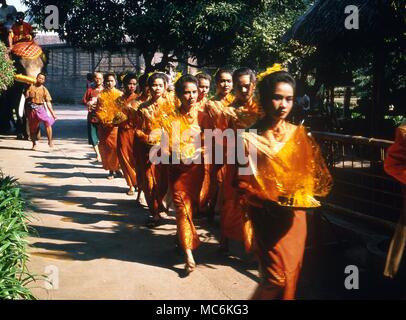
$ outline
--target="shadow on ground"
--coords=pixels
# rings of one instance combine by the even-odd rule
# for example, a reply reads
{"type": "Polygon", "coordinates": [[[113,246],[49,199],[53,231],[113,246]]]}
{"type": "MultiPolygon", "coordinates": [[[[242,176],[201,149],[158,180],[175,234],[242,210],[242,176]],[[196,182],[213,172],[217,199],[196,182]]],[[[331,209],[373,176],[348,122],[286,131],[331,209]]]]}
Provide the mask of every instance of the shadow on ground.
{"type": "MultiPolygon", "coordinates": [[[[146,228],[148,211],[133,198],[123,199],[103,199],[102,194],[107,193],[124,193],[127,189],[122,187],[112,186],[84,185],[66,185],[62,188],[51,188],[45,184],[24,186],[27,199],[37,201],[41,194],[46,193],[46,200],[54,200],[73,208],[69,211],[59,211],[51,205],[47,210],[37,208],[34,202],[30,203],[30,208],[41,215],[53,215],[60,216],[60,221],[87,225],[86,229],[62,228],[37,226],[35,228],[41,241],[37,241],[32,244],[33,248],[50,250],[49,254],[39,251],[38,255],[58,259],[81,260],[90,260],[103,258],[134,262],[170,269],[178,273],[181,278],[185,275],[183,269],[175,266],[183,263],[183,256],[177,249],[175,245],[176,233],[176,220],[166,220],[163,224],[153,229],[146,228]],[[94,193],[94,196],[74,197],[67,193],[74,192],[94,193]],[[67,241],[74,243],[62,244],[57,244],[44,241],[46,239],[67,241]],[[104,222],[109,222],[107,227],[104,222]]],[[[203,222],[201,226],[206,230],[200,233],[202,244],[196,251],[195,258],[199,266],[214,269],[221,265],[226,265],[255,280],[259,280],[250,270],[256,270],[256,263],[247,259],[238,247],[234,256],[226,257],[218,252],[218,244],[208,242],[218,236],[219,230],[217,226],[209,226],[203,222]]],[[[60,172],[34,172],[30,173],[59,178],[78,175],[77,173],[67,174],[60,172]]],[[[105,175],[97,174],[92,177],[105,179],[105,175]]]]}
{"type": "MultiPolygon", "coordinates": [[[[175,248],[176,225],[174,220],[169,220],[155,229],[150,229],[145,226],[148,214],[145,208],[130,197],[123,199],[106,199],[103,195],[107,193],[125,193],[127,188],[108,185],[107,180],[105,185],[68,185],[58,188],[45,184],[32,184],[24,186],[27,199],[44,199],[56,201],[72,207],[70,211],[60,211],[51,204],[48,209],[36,209],[35,204],[31,203],[31,208],[42,215],[60,216],[61,222],[74,223],[85,225],[83,229],[50,227],[35,227],[40,239],[32,244],[34,254],[56,259],[90,260],[103,258],[134,262],[168,269],[178,273],[179,277],[184,277],[183,269],[176,265],[183,265],[183,255],[175,248]],[[63,244],[46,242],[47,239],[71,242],[63,244]],[[71,196],[75,192],[85,192],[86,196],[71,196]],[[45,249],[50,251],[45,253],[34,249],[45,249]]],[[[346,266],[354,264],[354,259],[346,253],[360,243],[343,241],[339,235],[332,233],[329,225],[325,225],[315,232],[326,232],[330,234],[321,242],[333,241],[333,245],[316,247],[313,237],[309,237],[304,259],[304,265],[298,285],[297,299],[397,299],[405,295],[404,286],[406,277],[402,274],[394,281],[388,281],[367,265],[359,267],[359,289],[347,290],[343,284],[347,276],[344,272],[346,266]]],[[[194,252],[199,268],[216,268],[223,265],[228,266],[258,282],[256,275],[252,272],[257,266],[253,259],[244,254],[239,244],[233,247],[233,256],[226,257],[218,252],[218,244],[211,241],[219,237],[219,223],[209,224],[203,218],[197,225],[197,229],[202,231],[200,235],[203,244],[194,252]]],[[[57,170],[80,168],[92,168],[92,166],[78,164],[55,164],[47,161],[66,158],[52,155],[34,155],[42,161],[37,163],[37,170],[30,171],[31,174],[60,179],[84,176],[81,172],[66,173],[57,170]]],[[[85,173],[86,177],[94,179],[105,179],[105,173],[85,173]]],[[[314,234],[312,221],[310,218],[310,234],[314,234]]],[[[70,158],[74,160],[86,160],[82,158],[70,158]]]]}

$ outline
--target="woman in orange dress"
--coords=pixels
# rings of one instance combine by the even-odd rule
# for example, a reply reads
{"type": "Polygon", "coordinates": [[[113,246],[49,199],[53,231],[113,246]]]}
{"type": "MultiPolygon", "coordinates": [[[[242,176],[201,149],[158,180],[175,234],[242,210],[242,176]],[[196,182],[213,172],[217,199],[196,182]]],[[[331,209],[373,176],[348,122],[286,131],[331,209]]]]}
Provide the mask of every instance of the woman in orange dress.
{"type": "Polygon", "coordinates": [[[205,73],[199,73],[195,75],[199,82],[198,91],[198,96],[197,103],[199,103],[202,105],[206,104],[210,90],[211,78],[211,76],[205,73]]]}
{"type": "Polygon", "coordinates": [[[313,196],[325,196],[330,190],[332,180],[316,143],[306,133],[305,129],[301,126],[296,126],[286,121],[293,105],[295,82],[292,76],[284,71],[278,71],[265,76],[258,84],[260,104],[265,113],[264,117],[250,128],[257,130],[242,133],[242,137],[247,147],[248,165],[251,174],[238,172],[235,182],[242,196],[241,202],[252,222],[253,228],[254,246],[260,265],[261,281],[252,298],[257,299],[294,299],[298,280],[302,264],[307,230],[306,223],[306,210],[321,205],[313,196]]]}
{"type": "Polygon", "coordinates": [[[167,192],[168,186],[167,165],[163,164],[154,164],[149,157],[152,144],[150,134],[155,129],[160,129],[160,120],[165,113],[164,108],[168,106],[168,100],[166,97],[166,90],[168,82],[166,74],[160,73],[155,73],[148,77],[148,85],[150,93],[150,99],[139,105],[137,115],[137,122],[135,136],[135,147],[137,170],[140,177],[138,184],[145,196],[146,201],[148,205],[151,216],[148,225],[150,227],[157,226],[162,218],[160,213],[166,211],[163,200],[167,192]]]}
{"type": "Polygon", "coordinates": [[[96,114],[99,119],[98,133],[99,139],[99,149],[102,161],[103,168],[109,171],[108,179],[114,179],[115,176],[120,176],[120,166],[117,153],[117,141],[118,127],[113,123],[114,115],[117,107],[116,100],[122,95],[121,91],[115,88],[116,82],[116,76],[112,73],[107,73],[104,77],[104,88],[98,98],[96,110],[96,114]]]}
{"type": "Polygon", "coordinates": [[[134,147],[134,140],[136,120],[135,117],[136,112],[135,101],[138,95],[136,94],[137,82],[136,75],[130,73],[125,76],[123,80],[124,86],[124,93],[118,100],[118,104],[126,119],[119,124],[118,133],[117,149],[120,166],[129,189],[127,193],[129,195],[134,195],[137,187],[137,177],[135,168],[134,147]]]}
{"type": "Polygon", "coordinates": [[[233,81],[232,76],[233,72],[229,70],[225,69],[221,69],[216,72],[215,77],[216,92],[214,97],[210,100],[214,101],[218,101],[222,103],[225,107],[232,103],[234,99],[234,97],[232,93],[233,87],[233,81]]]}
{"type": "MultiPolygon", "coordinates": [[[[236,161],[230,161],[226,156],[226,162],[223,171],[223,181],[220,193],[223,196],[219,205],[221,230],[220,249],[228,254],[228,239],[244,241],[247,251],[250,246],[250,239],[248,238],[251,233],[250,226],[245,220],[239,200],[239,195],[233,184],[234,177],[236,173],[236,161]]],[[[227,124],[227,128],[233,129],[236,135],[238,129],[245,129],[250,127],[259,119],[264,116],[254,96],[256,85],[256,77],[253,71],[248,68],[241,68],[233,72],[233,83],[235,98],[233,102],[227,107],[225,107],[224,112],[227,124]]],[[[227,141],[225,147],[225,153],[230,148],[236,148],[227,141]]]]}
{"type": "MultiPolygon", "coordinates": [[[[177,234],[180,246],[184,252],[185,256],[185,270],[188,274],[194,270],[196,266],[192,251],[197,248],[200,242],[196,229],[193,222],[193,218],[199,208],[199,198],[204,176],[204,164],[198,161],[191,161],[196,157],[204,158],[202,149],[192,147],[191,153],[184,157],[183,149],[180,150],[180,161],[176,162],[173,161],[174,152],[172,148],[172,162],[169,167],[169,186],[172,194],[174,207],[176,212],[177,228],[177,234]]],[[[179,120],[180,126],[184,130],[194,130],[193,141],[197,142],[203,147],[202,136],[203,129],[213,129],[211,118],[207,112],[203,110],[197,102],[198,92],[198,80],[193,75],[184,75],[175,83],[175,92],[181,104],[172,123],[179,120]]],[[[179,132],[182,138],[185,131],[179,132]]]]}
{"type": "MultiPolygon", "coordinates": [[[[220,205],[222,197],[220,189],[224,176],[224,165],[225,161],[224,160],[219,163],[211,163],[205,164],[205,176],[200,198],[200,203],[201,211],[207,211],[209,220],[213,220],[215,213],[220,213],[220,205]]],[[[233,85],[232,76],[232,71],[225,69],[221,69],[216,72],[215,77],[216,93],[214,97],[210,99],[206,105],[206,107],[211,114],[215,115],[216,122],[215,127],[223,130],[227,127],[227,123],[222,116],[217,116],[223,113],[225,107],[229,106],[234,101],[234,97],[232,94],[233,85]]],[[[216,145],[217,141],[214,141],[212,153],[214,155],[216,149],[222,148],[223,142],[221,142],[221,146],[216,145]]]]}

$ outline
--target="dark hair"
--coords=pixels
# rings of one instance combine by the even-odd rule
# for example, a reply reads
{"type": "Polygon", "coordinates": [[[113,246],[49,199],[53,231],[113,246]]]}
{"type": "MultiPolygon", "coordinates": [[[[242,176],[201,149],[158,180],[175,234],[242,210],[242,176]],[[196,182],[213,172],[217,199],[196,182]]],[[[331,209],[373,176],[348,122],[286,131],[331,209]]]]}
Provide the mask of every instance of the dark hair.
{"type": "Polygon", "coordinates": [[[284,71],[277,71],[266,76],[258,83],[257,88],[259,95],[260,105],[265,106],[269,100],[273,97],[276,87],[277,83],[287,83],[291,85],[294,92],[296,87],[296,83],[294,79],[288,72],[284,71]]]}
{"type": "Polygon", "coordinates": [[[185,83],[194,83],[198,88],[198,79],[194,76],[190,74],[187,74],[182,76],[176,81],[175,86],[175,92],[178,97],[178,98],[182,95],[184,88],[185,83]]]}
{"type": "Polygon", "coordinates": [[[114,73],[110,72],[109,72],[105,74],[104,75],[104,81],[108,81],[107,80],[109,77],[113,77],[116,82],[117,80],[116,75],[114,73]]]}
{"type": "Polygon", "coordinates": [[[137,80],[138,83],[137,77],[136,74],[132,73],[127,73],[129,74],[126,74],[123,80],[124,85],[129,85],[127,84],[131,81],[130,80],[134,79],[137,80]]]}
{"type": "Polygon", "coordinates": [[[94,79],[94,74],[92,73],[87,73],[86,77],[87,81],[93,81],[94,79]]]}
{"type": "Polygon", "coordinates": [[[220,80],[220,78],[221,74],[225,73],[229,73],[231,75],[234,73],[231,70],[227,69],[219,69],[215,74],[215,81],[217,84],[220,80]]]}
{"type": "Polygon", "coordinates": [[[234,71],[232,76],[233,80],[234,85],[235,84],[241,76],[248,75],[250,76],[250,82],[254,83],[256,82],[256,78],[255,73],[249,68],[244,68],[246,67],[242,68],[241,68],[234,71]]]}
{"type": "Polygon", "coordinates": [[[41,75],[44,76],[46,78],[47,77],[45,73],[43,72],[39,72],[36,77],[37,78],[39,78],[37,77],[41,75]]]}
{"type": "Polygon", "coordinates": [[[149,87],[152,87],[153,82],[157,79],[161,79],[163,80],[165,85],[167,86],[168,84],[168,79],[167,75],[161,72],[156,72],[149,76],[147,82],[149,87]]]}
{"type": "Polygon", "coordinates": [[[194,76],[199,80],[202,79],[208,80],[210,83],[211,79],[211,76],[209,74],[205,73],[199,73],[194,76]]]}
{"type": "Polygon", "coordinates": [[[149,85],[147,84],[148,78],[148,74],[145,73],[141,75],[138,79],[138,83],[141,91],[144,92],[146,88],[149,85]]]}

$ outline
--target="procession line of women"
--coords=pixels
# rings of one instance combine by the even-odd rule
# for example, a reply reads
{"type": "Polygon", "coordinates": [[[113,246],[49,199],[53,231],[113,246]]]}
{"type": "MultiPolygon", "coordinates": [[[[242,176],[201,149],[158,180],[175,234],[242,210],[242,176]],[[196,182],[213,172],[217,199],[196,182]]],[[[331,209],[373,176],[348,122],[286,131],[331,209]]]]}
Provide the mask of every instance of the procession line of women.
{"type": "Polygon", "coordinates": [[[261,282],[254,294],[253,299],[294,299],[303,257],[306,234],[306,210],[321,205],[315,196],[325,196],[331,188],[331,178],[317,145],[302,126],[296,126],[286,121],[294,103],[295,79],[277,65],[257,80],[255,73],[246,67],[235,71],[219,70],[215,76],[216,95],[212,98],[208,97],[211,79],[207,74],[183,75],[174,84],[174,91],[168,90],[171,86],[167,75],[158,72],[138,78],[132,74],[127,74],[124,79],[124,92],[115,89],[116,79],[112,73],[104,74],[104,89],[95,77],[96,86],[87,90],[84,100],[89,110],[89,124],[89,140],[100,155],[104,170],[108,170],[110,179],[119,175],[120,168],[129,187],[128,195],[143,192],[151,215],[149,226],[153,227],[158,225],[171,203],[176,215],[178,243],[185,255],[185,271],[189,274],[197,268],[193,253],[201,243],[193,220],[197,214],[220,215],[221,229],[220,247],[226,251],[229,239],[244,241],[246,250],[256,252],[260,266],[261,282]],[[227,152],[237,146],[224,136],[207,142],[206,130],[230,130],[242,140],[247,161],[241,163],[235,153],[227,152]],[[172,133],[179,126],[181,133],[176,139],[171,135],[156,135],[156,131],[172,133]],[[158,163],[152,159],[152,154],[159,158],[167,157],[171,161],[158,163]],[[221,161],[206,161],[214,158],[217,151],[221,150],[221,161]],[[187,130],[196,134],[182,138],[187,130]],[[99,143],[94,137],[96,127],[99,143]],[[204,162],[194,161],[199,156],[204,162]],[[250,173],[241,174],[246,168],[250,173]],[[137,83],[141,90],[137,95],[137,83]]]}

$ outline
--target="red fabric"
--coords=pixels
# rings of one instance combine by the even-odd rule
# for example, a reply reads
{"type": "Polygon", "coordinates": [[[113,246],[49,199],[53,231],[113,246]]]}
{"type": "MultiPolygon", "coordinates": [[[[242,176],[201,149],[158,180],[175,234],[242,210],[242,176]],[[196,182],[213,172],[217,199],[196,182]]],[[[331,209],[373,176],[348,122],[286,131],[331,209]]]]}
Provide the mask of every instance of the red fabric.
{"type": "Polygon", "coordinates": [[[387,153],[387,158],[385,159],[384,166],[386,172],[402,183],[406,185],[406,124],[397,128],[396,133],[396,138],[394,144],[388,148],[387,153]]]}
{"type": "Polygon", "coordinates": [[[33,58],[37,57],[42,54],[42,50],[35,42],[31,41],[32,42],[20,42],[13,45],[12,52],[15,55],[24,58],[33,58]]]}
{"type": "Polygon", "coordinates": [[[29,23],[23,22],[23,24],[22,25],[18,24],[17,23],[13,25],[12,30],[14,35],[13,39],[13,43],[17,43],[19,41],[24,40],[25,37],[31,35],[32,33],[32,27],[29,23]]]}
{"type": "Polygon", "coordinates": [[[91,87],[87,89],[82,100],[85,105],[87,106],[87,103],[93,98],[97,98],[99,95],[101,91],[91,87]]]}

